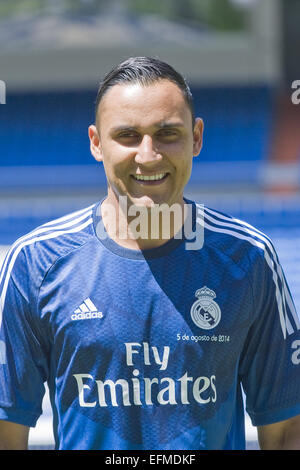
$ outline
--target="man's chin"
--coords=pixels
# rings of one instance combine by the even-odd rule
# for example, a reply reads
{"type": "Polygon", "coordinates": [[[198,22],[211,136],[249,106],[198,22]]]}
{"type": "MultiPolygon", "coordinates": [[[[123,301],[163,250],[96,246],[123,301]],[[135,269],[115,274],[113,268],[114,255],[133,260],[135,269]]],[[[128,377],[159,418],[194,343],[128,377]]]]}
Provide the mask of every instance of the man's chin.
{"type": "Polygon", "coordinates": [[[160,196],[155,197],[143,196],[141,197],[136,197],[128,198],[128,203],[129,205],[133,205],[137,207],[141,207],[150,208],[157,205],[165,204],[169,204],[169,203],[168,199],[159,197],[160,196]]]}
{"type": "Polygon", "coordinates": [[[125,192],[121,193],[115,194],[119,206],[126,208],[131,206],[149,208],[160,205],[167,205],[171,206],[175,203],[179,203],[181,205],[183,201],[183,195],[175,194],[177,195],[165,194],[143,194],[139,195],[132,193],[128,192],[127,195],[125,192]]]}

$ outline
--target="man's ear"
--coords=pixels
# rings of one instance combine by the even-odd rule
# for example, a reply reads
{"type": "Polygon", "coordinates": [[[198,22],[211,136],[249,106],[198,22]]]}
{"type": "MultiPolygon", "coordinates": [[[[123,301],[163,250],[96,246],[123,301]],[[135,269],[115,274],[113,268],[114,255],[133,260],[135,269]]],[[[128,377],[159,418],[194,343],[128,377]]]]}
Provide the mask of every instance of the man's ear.
{"type": "Polygon", "coordinates": [[[196,118],[195,121],[193,133],[193,152],[194,156],[198,156],[202,148],[203,140],[203,136],[204,124],[202,119],[200,118],[196,118]]]}
{"type": "Polygon", "coordinates": [[[92,154],[96,161],[100,162],[103,161],[102,150],[100,140],[99,133],[95,125],[90,125],[88,129],[88,133],[90,142],[90,150],[92,154]]]}

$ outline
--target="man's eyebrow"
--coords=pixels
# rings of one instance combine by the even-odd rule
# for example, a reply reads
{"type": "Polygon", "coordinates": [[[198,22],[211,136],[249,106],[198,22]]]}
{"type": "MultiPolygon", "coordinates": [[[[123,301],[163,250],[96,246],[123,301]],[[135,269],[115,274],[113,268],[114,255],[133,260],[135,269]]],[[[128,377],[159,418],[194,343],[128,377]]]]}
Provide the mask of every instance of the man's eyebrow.
{"type": "Polygon", "coordinates": [[[136,127],[132,126],[121,125],[119,126],[113,127],[111,130],[112,133],[116,133],[120,131],[136,131],[137,129],[136,127]]]}
{"type": "MultiPolygon", "coordinates": [[[[175,122],[161,122],[154,125],[155,128],[159,129],[184,127],[184,123],[177,121],[175,122]]],[[[141,127],[139,126],[133,126],[121,125],[119,126],[114,127],[110,130],[114,133],[116,133],[122,131],[136,131],[141,129],[141,127]]]]}
{"type": "Polygon", "coordinates": [[[182,122],[176,121],[172,122],[164,122],[160,123],[155,127],[162,128],[171,128],[180,127],[184,127],[184,124],[182,122]]]}

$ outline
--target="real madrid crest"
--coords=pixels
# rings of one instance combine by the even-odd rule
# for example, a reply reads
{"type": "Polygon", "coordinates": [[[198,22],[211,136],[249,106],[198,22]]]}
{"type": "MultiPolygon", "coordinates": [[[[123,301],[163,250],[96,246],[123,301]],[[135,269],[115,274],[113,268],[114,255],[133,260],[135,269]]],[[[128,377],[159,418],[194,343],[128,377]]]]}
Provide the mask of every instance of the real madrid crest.
{"type": "Polygon", "coordinates": [[[196,291],[195,296],[199,298],[193,304],[191,308],[191,317],[194,323],[200,328],[208,330],[216,327],[220,321],[221,317],[221,312],[220,308],[217,303],[213,300],[216,296],[215,292],[208,288],[209,287],[204,286],[196,291]]]}

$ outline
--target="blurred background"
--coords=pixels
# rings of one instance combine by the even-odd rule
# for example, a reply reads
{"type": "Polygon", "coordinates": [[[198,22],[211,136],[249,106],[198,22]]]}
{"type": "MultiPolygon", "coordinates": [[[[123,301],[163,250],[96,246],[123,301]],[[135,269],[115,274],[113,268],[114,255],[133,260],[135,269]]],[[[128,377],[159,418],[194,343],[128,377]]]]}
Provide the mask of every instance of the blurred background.
{"type": "MultiPolygon", "coordinates": [[[[131,56],[142,55],[155,56],[170,63],[189,80],[195,100],[196,112],[205,122],[204,146],[200,156],[194,160],[192,177],[185,196],[243,219],[268,234],[274,241],[297,307],[300,312],[300,107],[296,81],[300,81],[300,0],[151,0],[0,0],[0,262],[11,243],[40,224],[97,201],[106,193],[104,169],[90,156],[87,128],[94,120],[94,106],[99,80],[115,65],[131,56]]],[[[46,392],[43,414],[30,434],[30,448],[52,448],[53,442],[49,402],[46,392]]],[[[249,449],[257,447],[256,432],[247,418],[247,445],[249,449]]]]}

